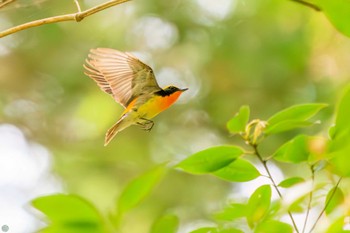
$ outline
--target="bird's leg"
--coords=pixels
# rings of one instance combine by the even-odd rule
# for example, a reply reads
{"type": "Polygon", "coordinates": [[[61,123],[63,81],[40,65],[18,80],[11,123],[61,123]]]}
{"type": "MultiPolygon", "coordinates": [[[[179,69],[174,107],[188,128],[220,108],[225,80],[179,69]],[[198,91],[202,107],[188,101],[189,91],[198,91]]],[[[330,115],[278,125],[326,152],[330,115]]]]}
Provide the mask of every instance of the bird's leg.
{"type": "Polygon", "coordinates": [[[141,118],[139,119],[143,121],[138,121],[137,124],[141,126],[142,129],[147,131],[151,131],[152,127],[153,129],[154,123],[154,122],[150,120],[143,118],[141,118]]]}

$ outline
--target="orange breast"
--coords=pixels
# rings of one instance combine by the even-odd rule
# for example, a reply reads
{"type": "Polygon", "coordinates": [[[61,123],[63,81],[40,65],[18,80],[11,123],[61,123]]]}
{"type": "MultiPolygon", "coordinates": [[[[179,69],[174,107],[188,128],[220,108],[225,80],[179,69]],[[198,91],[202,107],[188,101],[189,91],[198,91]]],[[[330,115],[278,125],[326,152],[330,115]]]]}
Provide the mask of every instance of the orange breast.
{"type": "Polygon", "coordinates": [[[144,105],[140,106],[138,111],[141,116],[142,114],[144,118],[150,119],[154,117],[172,105],[179,97],[181,93],[182,92],[176,92],[168,96],[163,97],[161,96],[155,96],[146,102],[144,105]]]}

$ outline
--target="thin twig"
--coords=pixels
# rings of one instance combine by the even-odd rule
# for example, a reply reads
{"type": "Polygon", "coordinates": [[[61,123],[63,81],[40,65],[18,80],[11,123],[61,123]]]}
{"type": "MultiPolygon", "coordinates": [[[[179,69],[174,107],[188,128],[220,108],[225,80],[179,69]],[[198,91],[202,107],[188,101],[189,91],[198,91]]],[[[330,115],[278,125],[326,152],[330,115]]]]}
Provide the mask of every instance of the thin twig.
{"type": "Polygon", "coordinates": [[[91,15],[103,10],[122,3],[130,1],[131,0],[113,0],[109,1],[81,12],[51,17],[33,21],[16,26],[0,32],[0,38],[17,32],[23,30],[34,27],[41,26],[41,25],[53,23],[65,21],[74,21],[78,22],[91,15]]]}
{"type": "Polygon", "coordinates": [[[309,216],[310,211],[311,209],[311,205],[313,197],[313,189],[315,178],[314,174],[315,175],[314,167],[312,164],[310,167],[311,171],[312,187],[312,189],[309,194],[309,198],[307,210],[305,219],[303,227],[302,233],[304,233],[306,229],[307,223],[309,216]]]}
{"type": "Polygon", "coordinates": [[[334,189],[329,198],[324,207],[317,218],[310,230],[309,233],[311,233],[313,231],[317,224],[320,219],[324,213],[331,201],[340,183],[342,179],[342,177],[340,177],[334,188],[334,189]]]}
{"type": "MultiPolygon", "coordinates": [[[[268,167],[267,166],[267,161],[263,159],[259,152],[257,148],[257,145],[252,145],[251,143],[251,145],[254,149],[255,153],[263,165],[268,175],[268,178],[271,180],[272,184],[277,192],[281,200],[283,200],[283,199],[282,195],[271,174],[268,167]]],[[[299,233],[299,231],[297,227],[296,223],[290,211],[287,211],[296,232],[299,233]]]]}
{"type": "Polygon", "coordinates": [[[307,2],[303,0],[290,0],[295,2],[311,8],[316,11],[322,11],[322,9],[316,5],[313,4],[309,2],[307,2]]]}
{"type": "Polygon", "coordinates": [[[1,3],[0,4],[0,8],[1,8],[12,2],[16,1],[14,0],[7,0],[1,3]]]}
{"type": "Polygon", "coordinates": [[[81,8],[79,3],[78,0],[74,0],[75,3],[77,7],[79,13],[80,11],[81,13],[81,8]]]}

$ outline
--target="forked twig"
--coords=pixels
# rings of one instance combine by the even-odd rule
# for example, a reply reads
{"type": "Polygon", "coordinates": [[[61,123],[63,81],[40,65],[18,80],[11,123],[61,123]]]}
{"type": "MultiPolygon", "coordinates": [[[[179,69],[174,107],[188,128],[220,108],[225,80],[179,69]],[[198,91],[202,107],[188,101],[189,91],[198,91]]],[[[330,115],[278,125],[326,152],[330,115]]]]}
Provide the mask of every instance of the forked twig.
{"type": "MultiPolygon", "coordinates": [[[[87,10],[75,13],[56,16],[46,18],[33,21],[16,26],[0,32],[0,38],[4,37],[11,34],[30,28],[52,23],[60,22],[65,21],[74,21],[78,22],[91,15],[103,10],[122,3],[130,1],[131,0],[111,0],[109,1],[104,3],[97,6],[91,8],[87,10]]],[[[78,12],[79,10],[80,6],[79,8],[78,6],[78,12]]]]}

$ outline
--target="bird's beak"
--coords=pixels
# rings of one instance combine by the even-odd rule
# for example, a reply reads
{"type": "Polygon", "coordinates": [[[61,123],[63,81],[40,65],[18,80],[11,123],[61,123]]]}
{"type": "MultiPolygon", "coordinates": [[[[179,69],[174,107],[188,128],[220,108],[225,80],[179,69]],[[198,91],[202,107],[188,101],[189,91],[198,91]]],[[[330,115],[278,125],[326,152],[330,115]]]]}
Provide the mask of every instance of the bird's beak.
{"type": "Polygon", "coordinates": [[[183,92],[189,89],[187,88],[183,88],[185,89],[180,89],[181,92],[183,92]]]}

